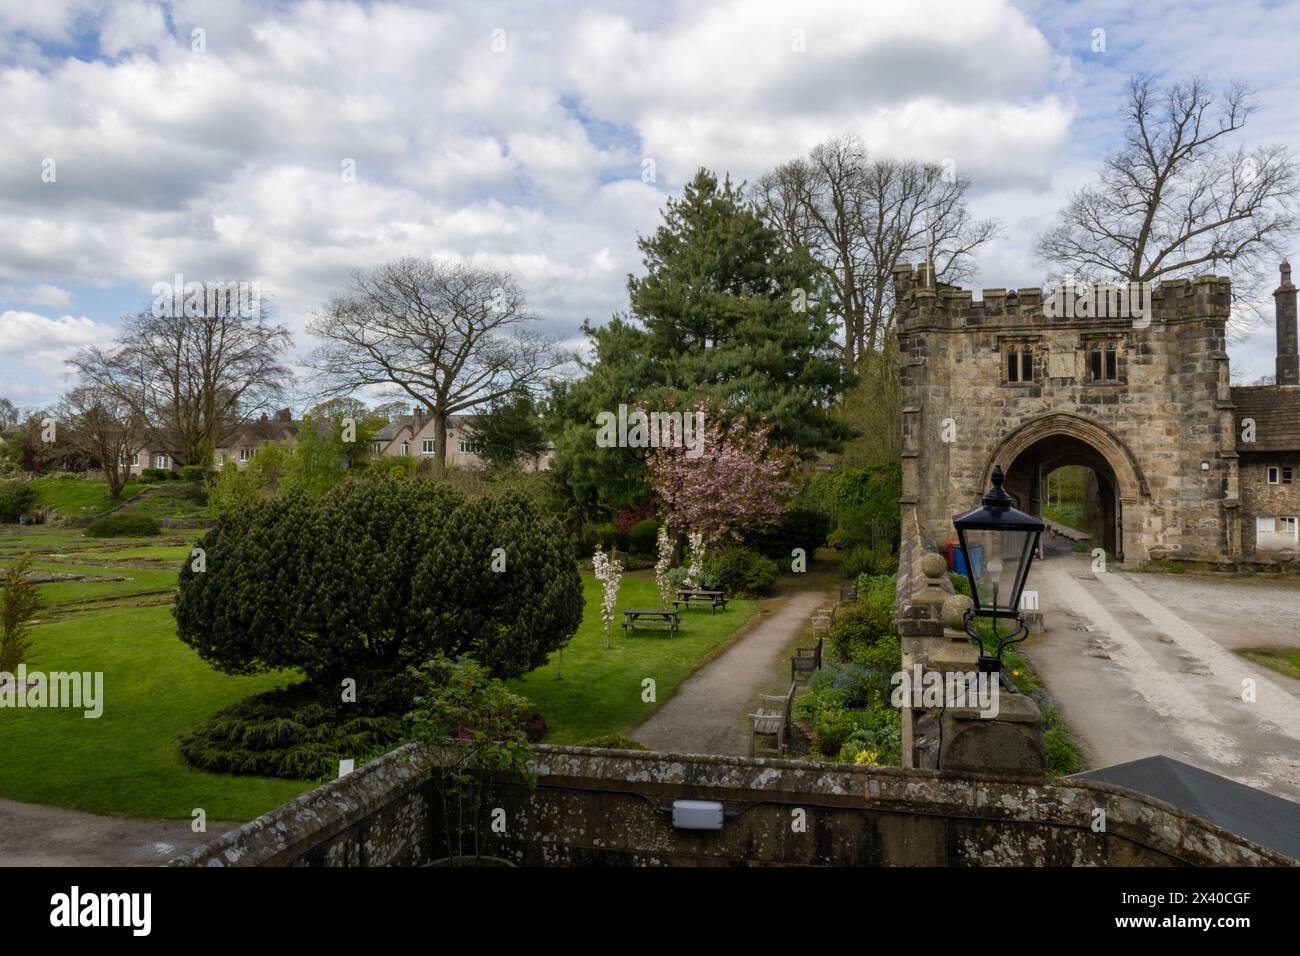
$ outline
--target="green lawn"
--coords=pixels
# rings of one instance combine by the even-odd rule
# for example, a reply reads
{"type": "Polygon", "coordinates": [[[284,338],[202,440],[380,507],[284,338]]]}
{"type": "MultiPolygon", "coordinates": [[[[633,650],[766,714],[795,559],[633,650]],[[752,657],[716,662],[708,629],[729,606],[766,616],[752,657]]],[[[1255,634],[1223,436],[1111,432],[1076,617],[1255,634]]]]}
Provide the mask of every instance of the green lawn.
{"type": "Polygon", "coordinates": [[[1291,647],[1255,647],[1235,650],[1235,653],[1253,662],[1269,668],[1290,678],[1300,679],[1300,649],[1291,647]]]}
{"type": "MultiPolygon", "coordinates": [[[[176,735],[241,699],[295,679],[292,673],[233,678],[213,670],[177,638],[170,605],[129,607],[96,604],[170,591],[199,531],[176,532],[165,539],[92,539],[55,527],[0,529],[0,568],[25,552],[32,556],[34,569],[88,575],[88,580],[45,583],[39,586],[48,608],[33,631],[29,670],[103,671],[105,684],[104,715],[86,720],[78,710],[0,710],[0,796],[91,811],[184,819],[201,806],[212,820],[248,820],[315,785],[311,783],[215,774],[188,768],[175,749],[176,735]]],[[[626,733],[668,699],[681,682],[754,616],[755,602],[736,600],[726,612],[688,611],[676,638],[645,630],[625,638],[616,623],[613,649],[605,650],[598,584],[590,574],[583,575],[586,604],[583,623],[567,649],[546,667],[512,683],[550,723],[548,742],[575,743],[605,734],[626,733]],[[656,702],[642,702],[642,680],[656,680],[656,702]]],[[[636,572],[623,579],[619,607],[658,606],[658,591],[648,572],[636,572]]]]}
{"type": "Polygon", "coordinates": [[[108,496],[106,482],[97,479],[48,476],[34,479],[30,482],[37,492],[39,506],[50,510],[60,517],[89,517],[103,512],[140,491],[145,486],[136,482],[130,482],[124,487],[121,497],[115,501],[108,496]]]}
{"type": "Polygon", "coordinates": [[[554,655],[550,664],[510,683],[512,690],[526,697],[549,724],[545,743],[574,744],[608,734],[626,734],[671,697],[678,685],[749,620],[755,609],[755,601],[732,600],[727,610],[714,613],[700,608],[682,612],[682,627],[674,638],[657,631],[635,631],[625,638],[621,627],[622,608],[659,606],[658,589],[648,571],[626,575],[621,584],[613,632],[613,647],[606,650],[601,610],[600,586],[590,574],[584,574],[585,613],[582,625],[562,654],[554,655]],[[647,677],[656,681],[656,702],[642,702],[643,682],[647,677]]]}
{"type": "Polygon", "coordinates": [[[104,675],[104,715],[88,720],[79,710],[0,710],[0,797],[91,811],[187,819],[194,808],[204,808],[209,820],[246,821],[289,800],[315,784],[209,773],[187,767],[176,752],[175,737],[228,704],[294,679],[292,674],[231,677],[216,672],[176,637],[170,606],[110,609],[83,613],[34,627],[28,669],[102,671],[104,675]]]}

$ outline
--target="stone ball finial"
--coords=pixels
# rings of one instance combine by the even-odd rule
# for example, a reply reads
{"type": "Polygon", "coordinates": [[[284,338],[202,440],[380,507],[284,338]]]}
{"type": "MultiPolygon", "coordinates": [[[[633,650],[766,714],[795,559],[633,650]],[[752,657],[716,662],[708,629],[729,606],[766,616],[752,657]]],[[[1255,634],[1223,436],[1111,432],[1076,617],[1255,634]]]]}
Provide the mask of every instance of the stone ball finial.
{"type": "Polygon", "coordinates": [[[921,568],[922,572],[927,578],[934,579],[942,578],[947,573],[947,563],[943,556],[937,553],[931,552],[923,556],[921,563],[921,568]]]}
{"type": "Polygon", "coordinates": [[[961,629],[964,625],[965,612],[974,605],[972,599],[968,596],[961,594],[952,594],[943,602],[941,613],[941,619],[946,628],[961,629]]]}

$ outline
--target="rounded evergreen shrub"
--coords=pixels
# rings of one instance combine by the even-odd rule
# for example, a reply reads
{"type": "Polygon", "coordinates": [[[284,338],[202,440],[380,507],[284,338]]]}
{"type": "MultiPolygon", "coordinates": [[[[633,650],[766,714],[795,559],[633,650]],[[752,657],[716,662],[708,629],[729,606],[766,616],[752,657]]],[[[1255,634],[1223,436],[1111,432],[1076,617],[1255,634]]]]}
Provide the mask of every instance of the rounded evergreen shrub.
{"type": "Polygon", "coordinates": [[[180,470],[180,476],[183,481],[196,483],[204,481],[211,472],[205,465],[184,465],[180,470]]]}
{"type": "Polygon", "coordinates": [[[218,670],[242,675],[284,667],[299,667],[313,683],[326,686],[359,674],[394,675],[441,652],[452,658],[468,653],[501,679],[522,675],[542,664],[570,639],[582,620],[582,584],[564,531],[520,493],[468,500],[444,483],[380,474],[342,483],[317,500],[295,492],[226,510],[198,544],[206,553],[206,571],[195,572],[188,561],[182,568],[175,614],[181,639],[218,670]]]}
{"type": "Polygon", "coordinates": [[[166,481],[173,478],[174,474],[166,469],[149,467],[142,469],[139,480],[143,483],[156,483],[166,481]]]}
{"type": "Polygon", "coordinates": [[[730,547],[715,555],[706,555],[702,575],[704,588],[714,590],[723,590],[731,594],[756,596],[768,593],[775,582],[777,574],[776,562],[746,548],[730,547]]]}
{"type": "Polygon", "coordinates": [[[161,525],[157,519],[147,514],[124,512],[116,512],[97,519],[86,527],[85,536],[93,538],[137,537],[157,536],[161,533],[161,525]]]}

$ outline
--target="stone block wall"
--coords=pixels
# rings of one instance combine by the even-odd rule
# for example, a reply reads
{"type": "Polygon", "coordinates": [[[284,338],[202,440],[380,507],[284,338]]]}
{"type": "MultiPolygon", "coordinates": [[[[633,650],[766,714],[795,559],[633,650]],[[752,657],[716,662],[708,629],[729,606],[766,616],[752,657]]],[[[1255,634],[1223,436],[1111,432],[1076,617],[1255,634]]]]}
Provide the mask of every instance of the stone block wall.
{"type": "MultiPolygon", "coordinates": [[[[522,865],[1287,865],[1294,862],[1152,798],[1099,782],[927,772],[795,761],[541,746],[536,749],[537,788],[502,784],[491,803],[504,811],[505,832],[489,836],[486,852],[522,865]],[[717,800],[725,807],[720,831],[682,831],[671,824],[671,804],[676,799],[717,800]],[[1105,811],[1106,831],[1092,830],[1097,808],[1105,811]]],[[[171,862],[179,866],[354,866],[427,864],[443,854],[430,752],[410,745],[305,795],[171,862]]]]}

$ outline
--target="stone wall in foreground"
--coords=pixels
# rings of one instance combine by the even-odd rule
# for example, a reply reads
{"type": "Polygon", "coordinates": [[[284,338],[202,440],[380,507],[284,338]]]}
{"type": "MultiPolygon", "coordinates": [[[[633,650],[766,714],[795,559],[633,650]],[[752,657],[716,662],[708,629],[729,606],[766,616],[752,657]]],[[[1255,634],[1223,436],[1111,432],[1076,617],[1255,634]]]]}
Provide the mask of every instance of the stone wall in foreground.
{"type": "MultiPolygon", "coordinates": [[[[536,748],[538,787],[501,786],[491,805],[505,810],[506,832],[491,839],[487,852],[523,865],[1278,865],[1294,862],[1151,798],[1095,781],[1064,781],[749,758],[540,746],[536,748]],[[674,830],[669,813],[674,799],[718,800],[726,807],[723,830],[709,832],[674,830]],[[1105,812],[1106,832],[1092,831],[1097,809],[1105,812]]],[[[422,865],[444,855],[430,753],[413,745],[395,751],[341,779],[330,782],[172,862],[192,866],[351,866],[422,865]]]]}

